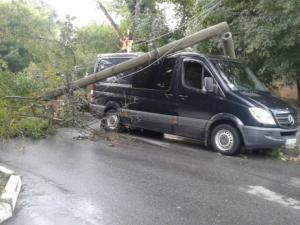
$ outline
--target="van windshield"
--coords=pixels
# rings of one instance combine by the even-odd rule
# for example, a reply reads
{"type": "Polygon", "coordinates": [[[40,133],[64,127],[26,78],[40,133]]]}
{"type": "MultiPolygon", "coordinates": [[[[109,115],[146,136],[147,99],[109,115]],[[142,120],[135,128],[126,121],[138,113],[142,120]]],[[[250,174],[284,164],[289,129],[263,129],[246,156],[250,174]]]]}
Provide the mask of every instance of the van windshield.
{"type": "Polygon", "coordinates": [[[215,60],[211,60],[219,72],[223,80],[227,83],[231,90],[236,91],[258,91],[267,92],[267,90],[264,85],[260,82],[251,70],[246,66],[241,63],[236,61],[222,60],[214,59],[215,60]]]}

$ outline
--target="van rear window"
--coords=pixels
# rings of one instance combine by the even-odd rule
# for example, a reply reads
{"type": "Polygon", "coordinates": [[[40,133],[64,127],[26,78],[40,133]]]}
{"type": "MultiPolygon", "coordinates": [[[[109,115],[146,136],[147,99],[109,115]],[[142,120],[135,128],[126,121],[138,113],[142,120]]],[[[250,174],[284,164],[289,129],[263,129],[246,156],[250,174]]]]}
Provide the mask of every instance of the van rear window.
{"type": "MultiPolygon", "coordinates": [[[[99,72],[100,71],[108,68],[115,65],[122,63],[131,59],[133,58],[101,58],[97,63],[95,67],[95,72],[99,72]]],[[[116,74],[115,76],[107,78],[107,79],[100,81],[100,83],[114,83],[127,84],[131,84],[131,78],[129,75],[127,78],[127,75],[132,73],[133,71],[134,73],[134,69],[131,69],[129,70],[119,74],[116,74]]]]}
{"type": "Polygon", "coordinates": [[[98,72],[105,69],[110,67],[114,65],[116,65],[122,63],[131,59],[132,58],[103,58],[99,60],[96,64],[95,68],[95,72],[98,72]]]}

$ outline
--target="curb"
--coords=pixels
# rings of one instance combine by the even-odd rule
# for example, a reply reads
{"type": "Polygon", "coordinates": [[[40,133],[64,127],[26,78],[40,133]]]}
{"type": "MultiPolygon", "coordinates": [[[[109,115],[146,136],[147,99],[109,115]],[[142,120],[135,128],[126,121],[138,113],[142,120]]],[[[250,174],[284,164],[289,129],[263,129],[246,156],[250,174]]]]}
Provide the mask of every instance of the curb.
{"type": "Polygon", "coordinates": [[[10,176],[7,183],[6,184],[3,193],[1,194],[0,201],[0,223],[12,217],[16,204],[18,196],[20,192],[22,184],[21,177],[21,176],[15,174],[14,171],[8,169],[2,166],[0,166],[0,172],[4,173],[10,176]]]}

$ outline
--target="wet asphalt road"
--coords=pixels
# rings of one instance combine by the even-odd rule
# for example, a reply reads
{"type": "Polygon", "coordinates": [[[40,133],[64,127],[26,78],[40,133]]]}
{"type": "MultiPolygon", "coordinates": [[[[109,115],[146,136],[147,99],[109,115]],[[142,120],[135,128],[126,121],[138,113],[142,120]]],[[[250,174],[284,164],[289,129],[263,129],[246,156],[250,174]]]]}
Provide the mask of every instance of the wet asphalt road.
{"type": "Polygon", "coordinates": [[[256,154],[249,154],[244,157],[225,157],[195,144],[169,139],[156,140],[148,137],[132,137],[127,134],[113,138],[113,145],[107,140],[100,138],[96,141],[84,140],[72,140],[78,134],[67,129],[63,129],[56,135],[40,141],[19,140],[1,144],[0,155],[1,163],[13,169],[23,175],[23,188],[18,201],[16,212],[14,217],[3,224],[8,225],[75,225],[79,224],[94,225],[110,224],[123,225],[175,225],[192,224],[199,225],[226,224],[231,225],[240,224],[279,225],[300,224],[300,165],[283,162],[256,154]]]}

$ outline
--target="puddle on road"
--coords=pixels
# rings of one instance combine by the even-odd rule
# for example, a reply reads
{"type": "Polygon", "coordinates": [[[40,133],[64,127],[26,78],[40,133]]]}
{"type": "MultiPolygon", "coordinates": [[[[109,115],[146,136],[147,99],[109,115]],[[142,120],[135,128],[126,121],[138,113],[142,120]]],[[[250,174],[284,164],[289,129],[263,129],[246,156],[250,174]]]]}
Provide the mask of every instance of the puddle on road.
{"type": "Polygon", "coordinates": [[[30,186],[26,185],[19,202],[19,214],[23,215],[19,218],[25,218],[26,220],[30,220],[30,225],[41,225],[64,224],[74,224],[73,221],[80,221],[80,224],[101,225],[106,223],[103,210],[99,205],[95,204],[89,196],[74,194],[65,191],[60,188],[58,184],[35,175],[25,177],[27,178],[27,183],[30,183],[30,186]]]}

